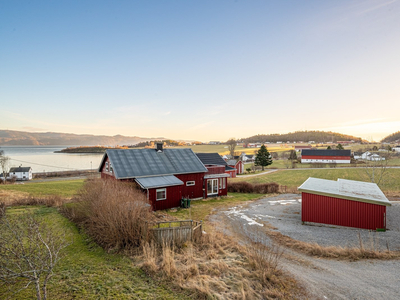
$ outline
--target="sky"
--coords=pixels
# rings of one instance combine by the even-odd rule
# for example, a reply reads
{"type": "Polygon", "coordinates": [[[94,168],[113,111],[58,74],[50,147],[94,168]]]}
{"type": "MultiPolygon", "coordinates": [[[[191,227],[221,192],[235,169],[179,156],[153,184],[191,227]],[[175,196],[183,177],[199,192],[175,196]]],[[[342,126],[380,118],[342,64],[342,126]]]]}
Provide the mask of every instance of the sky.
{"type": "Polygon", "coordinates": [[[44,1],[0,0],[0,129],[40,132],[58,132],[103,135],[121,135],[207,141],[249,137],[258,134],[284,133],[302,130],[318,130],[339,132],[376,141],[400,129],[400,0],[332,1],[268,1],[264,0],[230,1],[219,0],[145,1],[44,1]]]}

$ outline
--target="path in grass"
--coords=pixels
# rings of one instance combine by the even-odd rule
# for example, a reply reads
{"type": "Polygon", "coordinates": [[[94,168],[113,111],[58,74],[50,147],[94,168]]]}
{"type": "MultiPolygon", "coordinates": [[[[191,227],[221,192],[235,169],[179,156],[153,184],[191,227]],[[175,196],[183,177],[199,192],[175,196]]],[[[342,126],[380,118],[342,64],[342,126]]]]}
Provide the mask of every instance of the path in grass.
{"type": "MultiPolygon", "coordinates": [[[[299,187],[307,178],[312,177],[332,180],[336,180],[339,178],[362,181],[370,181],[364,170],[360,168],[355,169],[347,168],[345,169],[317,169],[297,170],[299,169],[291,170],[281,170],[261,176],[257,176],[249,178],[245,177],[238,177],[234,179],[229,179],[229,182],[242,181],[246,181],[252,183],[258,183],[275,182],[281,185],[292,187],[299,187]]],[[[380,184],[380,188],[385,192],[400,193],[400,169],[396,168],[391,168],[386,171],[384,179],[380,184]]]]}
{"type": "MultiPolygon", "coordinates": [[[[55,208],[39,207],[16,207],[10,208],[7,212],[10,217],[20,214],[28,209],[39,215],[54,228],[58,228],[65,231],[67,238],[72,239],[73,243],[66,250],[66,256],[55,269],[55,274],[48,287],[49,299],[190,299],[166,286],[160,285],[147,276],[143,271],[133,265],[132,261],[126,256],[115,254],[108,254],[101,248],[84,235],[80,234],[76,226],[58,213],[55,208]]],[[[13,299],[35,299],[35,293],[32,286],[10,298],[13,299]]],[[[7,298],[7,288],[0,286],[0,296],[7,298]]]]}

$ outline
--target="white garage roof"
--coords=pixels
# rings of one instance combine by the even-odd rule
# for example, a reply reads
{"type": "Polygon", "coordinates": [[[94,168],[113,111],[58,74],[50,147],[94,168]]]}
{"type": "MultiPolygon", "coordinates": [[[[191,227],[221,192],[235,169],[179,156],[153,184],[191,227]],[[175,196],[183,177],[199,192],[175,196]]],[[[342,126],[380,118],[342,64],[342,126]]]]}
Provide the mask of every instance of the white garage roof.
{"type": "Polygon", "coordinates": [[[337,181],[315,178],[309,177],[298,189],[299,191],[309,193],[332,197],[340,198],[350,200],[388,206],[392,205],[377,185],[374,183],[358,181],[342,179],[338,179],[337,181]]]}

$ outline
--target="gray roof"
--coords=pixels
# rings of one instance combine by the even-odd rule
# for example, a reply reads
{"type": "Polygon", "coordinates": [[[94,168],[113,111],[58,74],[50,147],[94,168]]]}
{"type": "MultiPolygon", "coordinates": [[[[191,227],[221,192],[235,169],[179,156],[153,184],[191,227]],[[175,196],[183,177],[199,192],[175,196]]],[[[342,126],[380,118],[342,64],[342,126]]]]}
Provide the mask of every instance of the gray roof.
{"type": "Polygon", "coordinates": [[[315,156],[351,156],[351,150],[345,150],[327,149],[302,149],[301,155],[315,156]]]}
{"type": "Polygon", "coordinates": [[[228,160],[227,163],[229,166],[234,165],[236,165],[237,161],[238,160],[231,159],[233,160],[228,160]]]}
{"type": "Polygon", "coordinates": [[[316,178],[309,177],[298,189],[299,191],[309,193],[333,197],[362,202],[388,206],[392,205],[380,189],[375,183],[356,181],[352,180],[340,179],[336,181],[316,178]]]}
{"type": "Polygon", "coordinates": [[[176,177],[172,175],[168,175],[166,176],[158,176],[146,177],[136,178],[135,180],[141,187],[145,189],[152,188],[166,187],[170,186],[183,185],[183,181],[180,180],[176,177]]]}
{"type": "Polygon", "coordinates": [[[155,149],[107,149],[99,168],[100,172],[107,156],[108,156],[113,167],[114,174],[117,179],[135,178],[142,177],[165,175],[208,172],[208,171],[199,159],[190,148],[185,148],[181,149],[165,149],[161,152],[159,152],[155,149]]]}
{"type": "Polygon", "coordinates": [[[11,173],[12,172],[29,172],[31,169],[31,167],[12,167],[9,172],[11,173]]]}
{"type": "Polygon", "coordinates": [[[223,158],[217,153],[196,153],[197,156],[201,161],[204,165],[210,164],[211,165],[222,165],[226,166],[227,164],[223,158]]]}

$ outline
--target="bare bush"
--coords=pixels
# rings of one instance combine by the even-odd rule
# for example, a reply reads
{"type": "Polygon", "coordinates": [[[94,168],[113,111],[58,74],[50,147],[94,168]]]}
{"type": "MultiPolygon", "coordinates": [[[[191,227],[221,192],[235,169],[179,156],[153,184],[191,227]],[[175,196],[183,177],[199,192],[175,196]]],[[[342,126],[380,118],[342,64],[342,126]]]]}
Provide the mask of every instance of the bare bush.
{"type": "Polygon", "coordinates": [[[8,287],[11,295],[17,293],[21,290],[27,288],[30,284],[34,284],[36,291],[36,296],[38,300],[47,298],[47,285],[53,274],[53,269],[62,257],[62,250],[69,245],[63,233],[55,232],[54,228],[50,228],[43,222],[38,219],[35,215],[26,213],[13,218],[8,218],[5,214],[0,222],[0,281],[8,287]]]}
{"type": "Polygon", "coordinates": [[[118,250],[125,249],[132,249],[141,246],[143,242],[147,240],[147,223],[153,220],[153,216],[151,212],[151,208],[147,201],[146,196],[131,183],[126,183],[113,180],[109,180],[95,179],[97,180],[88,181],[78,195],[73,204],[62,209],[62,213],[73,221],[83,226],[89,235],[93,237],[95,241],[105,248],[118,250]]]}
{"type": "Polygon", "coordinates": [[[0,202],[0,220],[5,214],[6,204],[4,202],[0,202]]]}
{"type": "Polygon", "coordinates": [[[31,195],[25,198],[18,198],[14,200],[9,203],[9,206],[17,206],[40,205],[44,205],[48,207],[59,207],[66,203],[71,201],[58,195],[54,195],[42,197],[36,197],[31,195]]]}
{"type": "Polygon", "coordinates": [[[237,182],[229,183],[228,188],[228,192],[249,193],[258,193],[263,194],[274,193],[278,193],[279,191],[279,184],[275,183],[270,183],[256,184],[254,185],[250,183],[243,181],[239,181],[241,182],[237,182]]]}

